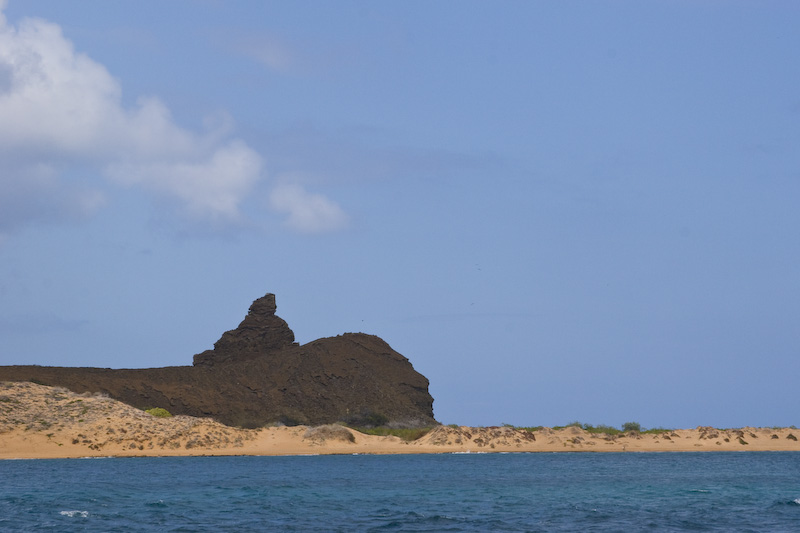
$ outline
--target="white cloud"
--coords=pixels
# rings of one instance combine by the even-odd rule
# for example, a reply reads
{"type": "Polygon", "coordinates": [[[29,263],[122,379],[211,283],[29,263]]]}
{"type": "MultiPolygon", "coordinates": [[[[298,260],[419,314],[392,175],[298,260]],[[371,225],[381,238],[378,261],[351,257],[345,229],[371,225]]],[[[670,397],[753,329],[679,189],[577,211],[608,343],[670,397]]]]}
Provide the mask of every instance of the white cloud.
{"type": "Polygon", "coordinates": [[[120,84],[104,67],[84,54],[77,53],[58,25],[36,19],[25,19],[15,26],[8,24],[0,10],[0,187],[1,231],[35,220],[88,212],[100,206],[102,193],[67,177],[78,173],[68,171],[77,168],[97,170],[106,178],[176,200],[192,216],[234,220],[238,218],[240,205],[262,175],[262,158],[242,141],[228,138],[229,119],[217,120],[217,126],[203,132],[193,132],[175,124],[166,106],[156,98],[143,98],[130,110],[122,106],[120,84]]]}
{"type": "Polygon", "coordinates": [[[233,220],[238,217],[238,205],[241,200],[253,186],[258,177],[262,158],[240,141],[233,141],[227,145],[220,147],[208,157],[196,161],[184,160],[162,161],[145,164],[111,164],[106,171],[110,176],[125,184],[139,185],[147,189],[166,194],[181,200],[189,214],[196,216],[207,214],[217,218],[227,218],[233,220]]]}
{"type": "Polygon", "coordinates": [[[320,195],[306,192],[301,186],[294,184],[282,184],[275,188],[270,197],[270,205],[275,211],[288,214],[285,225],[293,230],[304,233],[318,233],[334,231],[345,227],[348,222],[348,218],[344,211],[335,203],[320,195]]]}
{"type": "MultiPolygon", "coordinates": [[[[5,2],[0,0],[0,238],[10,231],[35,221],[57,222],[89,216],[108,203],[106,181],[147,191],[151,195],[177,203],[180,212],[193,220],[206,219],[216,223],[241,222],[241,206],[263,179],[263,158],[240,139],[231,138],[232,119],[224,114],[206,118],[204,131],[191,131],[176,124],[164,102],[154,97],[140,98],[134,106],[123,107],[121,84],[102,65],[76,50],[57,25],[40,19],[24,19],[15,26],[7,22],[2,12],[5,2]]],[[[282,185],[273,190],[269,201],[272,209],[288,215],[285,227],[303,233],[332,231],[347,225],[347,216],[337,204],[318,194],[311,194],[298,185],[282,185]]],[[[278,42],[260,39],[246,43],[250,53],[272,68],[284,69],[292,62],[289,53],[278,42]]]]}

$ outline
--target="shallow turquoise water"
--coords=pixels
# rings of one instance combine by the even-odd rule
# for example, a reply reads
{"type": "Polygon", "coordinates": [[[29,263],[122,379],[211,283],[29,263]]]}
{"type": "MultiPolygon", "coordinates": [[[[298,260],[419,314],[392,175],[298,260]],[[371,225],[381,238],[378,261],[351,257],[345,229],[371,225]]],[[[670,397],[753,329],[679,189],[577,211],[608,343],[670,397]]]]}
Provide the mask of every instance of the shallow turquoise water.
{"type": "Polygon", "coordinates": [[[800,454],[792,452],[697,453],[569,453],[372,456],[152,458],[0,461],[0,531],[518,531],[800,531],[800,454]]]}

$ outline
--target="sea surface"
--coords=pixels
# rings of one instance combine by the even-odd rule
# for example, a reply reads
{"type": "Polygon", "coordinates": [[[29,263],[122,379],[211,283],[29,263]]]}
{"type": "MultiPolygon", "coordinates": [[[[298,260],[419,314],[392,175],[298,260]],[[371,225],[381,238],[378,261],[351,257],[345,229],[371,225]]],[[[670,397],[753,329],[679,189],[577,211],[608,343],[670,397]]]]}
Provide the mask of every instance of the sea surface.
{"type": "Polygon", "coordinates": [[[570,453],[312,456],[271,457],[120,458],[0,461],[0,531],[438,531],[800,531],[800,452],[705,452],[701,453],[570,453]]]}

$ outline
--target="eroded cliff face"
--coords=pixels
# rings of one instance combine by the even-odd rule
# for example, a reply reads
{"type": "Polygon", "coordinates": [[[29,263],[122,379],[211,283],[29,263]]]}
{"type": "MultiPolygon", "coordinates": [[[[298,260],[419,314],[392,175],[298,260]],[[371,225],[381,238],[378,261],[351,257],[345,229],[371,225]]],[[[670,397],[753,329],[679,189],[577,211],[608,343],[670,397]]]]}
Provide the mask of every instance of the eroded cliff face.
{"type": "Polygon", "coordinates": [[[100,392],[139,408],[164,407],[174,414],[212,417],[225,424],[246,427],[257,427],[277,422],[314,425],[341,421],[364,425],[385,423],[400,426],[421,426],[435,423],[428,380],[416,371],[408,360],[378,337],[361,333],[351,333],[316,340],[302,346],[295,344],[293,333],[285,321],[276,315],[275,295],[269,294],[253,302],[247,316],[236,329],[225,332],[212,349],[194,356],[194,366],[141,369],[115,369],[21,366],[0,366],[0,381],[34,381],[41,384],[66,387],[76,392],[100,392]]]}

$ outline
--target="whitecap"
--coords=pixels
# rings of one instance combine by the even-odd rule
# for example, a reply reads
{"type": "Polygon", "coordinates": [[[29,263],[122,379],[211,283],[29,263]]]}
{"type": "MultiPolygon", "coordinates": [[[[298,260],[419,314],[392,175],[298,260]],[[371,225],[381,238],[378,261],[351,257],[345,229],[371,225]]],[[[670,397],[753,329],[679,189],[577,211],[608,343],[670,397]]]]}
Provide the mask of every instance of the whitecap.
{"type": "Polygon", "coordinates": [[[71,518],[74,517],[80,517],[85,518],[89,515],[88,511],[76,510],[66,510],[64,511],[60,511],[60,515],[67,516],[71,518]]]}
{"type": "Polygon", "coordinates": [[[488,452],[479,451],[475,452],[473,451],[467,450],[465,451],[460,451],[452,452],[450,453],[454,455],[467,454],[487,454],[488,452]]]}
{"type": "Polygon", "coordinates": [[[793,504],[794,503],[798,505],[800,505],[800,498],[797,498],[793,500],[793,504]]]}

